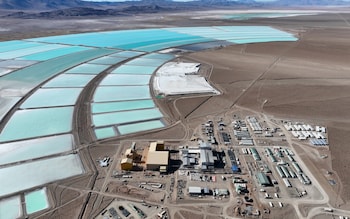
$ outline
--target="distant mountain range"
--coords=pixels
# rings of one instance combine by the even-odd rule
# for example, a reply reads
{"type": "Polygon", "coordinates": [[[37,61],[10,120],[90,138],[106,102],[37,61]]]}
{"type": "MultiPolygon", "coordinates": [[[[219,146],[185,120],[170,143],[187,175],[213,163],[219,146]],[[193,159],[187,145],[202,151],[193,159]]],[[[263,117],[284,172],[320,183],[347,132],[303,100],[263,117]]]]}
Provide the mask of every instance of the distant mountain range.
{"type": "Polygon", "coordinates": [[[0,0],[0,8],[5,9],[15,9],[15,10],[19,9],[23,10],[28,9],[39,9],[37,10],[44,9],[69,7],[73,7],[82,6],[86,4],[84,1],[78,0],[0,0]]]}
{"type": "Polygon", "coordinates": [[[187,2],[175,2],[171,0],[147,0],[124,2],[90,2],[79,0],[0,0],[0,9],[14,10],[15,12],[9,14],[10,17],[31,18],[55,17],[60,16],[112,16],[121,14],[150,13],[154,13],[168,10],[195,10],[217,8],[255,8],[277,6],[282,6],[286,7],[291,6],[315,6],[338,5],[349,5],[350,1],[336,0],[279,0],[272,2],[257,2],[253,0],[240,0],[236,1],[230,0],[202,0],[187,2]]]}

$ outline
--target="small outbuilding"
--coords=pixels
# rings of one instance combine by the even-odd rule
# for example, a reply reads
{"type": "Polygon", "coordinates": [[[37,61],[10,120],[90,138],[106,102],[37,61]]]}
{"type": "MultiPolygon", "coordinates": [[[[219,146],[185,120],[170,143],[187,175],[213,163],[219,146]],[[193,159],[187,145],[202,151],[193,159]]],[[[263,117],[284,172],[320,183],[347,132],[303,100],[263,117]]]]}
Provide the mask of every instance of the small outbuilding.
{"type": "Polygon", "coordinates": [[[189,194],[192,196],[198,196],[202,194],[202,192],[201,187],[190,186],[188,189],[189,194]]]}

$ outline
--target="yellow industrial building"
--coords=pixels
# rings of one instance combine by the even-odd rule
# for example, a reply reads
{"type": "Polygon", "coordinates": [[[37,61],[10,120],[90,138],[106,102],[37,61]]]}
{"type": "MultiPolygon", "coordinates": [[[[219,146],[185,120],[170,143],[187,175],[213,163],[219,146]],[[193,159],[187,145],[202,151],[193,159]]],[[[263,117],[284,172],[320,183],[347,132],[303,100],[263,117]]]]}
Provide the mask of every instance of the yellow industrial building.
{"type": "Polygon", "coordinates": [[[133,166],[133,160],[130,158],[124,158],[122,159],[120,165],[121,163],[121,169],[123,170],[128,171],[132,170],[133,166]]]}

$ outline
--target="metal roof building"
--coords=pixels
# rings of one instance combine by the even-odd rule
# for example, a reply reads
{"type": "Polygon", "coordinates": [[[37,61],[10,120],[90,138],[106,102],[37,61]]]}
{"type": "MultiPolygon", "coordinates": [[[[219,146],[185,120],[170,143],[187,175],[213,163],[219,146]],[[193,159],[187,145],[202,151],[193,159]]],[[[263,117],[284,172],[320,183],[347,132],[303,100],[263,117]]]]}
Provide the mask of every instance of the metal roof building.
{"type": "Polygon", "coordinates": [[[256,177],[260,185],[265,186],[272,186],[272,184],[270,178],[265,174],[261,172],[258,172],[256,175],[256,177]]]}
{"type": "Polygon", "coordinates": [[[201,187],[190,186],[188,189],[190,195],[201,195],[202,194],[201,187]]]}
{"type": "Polygon", "coordinates": [[[206,150],[200,150],[200,155],[201,169],[204,171],[213,170],[214,168],[214,158],[212,150],[208,150],[204,149],[206,150]]]}

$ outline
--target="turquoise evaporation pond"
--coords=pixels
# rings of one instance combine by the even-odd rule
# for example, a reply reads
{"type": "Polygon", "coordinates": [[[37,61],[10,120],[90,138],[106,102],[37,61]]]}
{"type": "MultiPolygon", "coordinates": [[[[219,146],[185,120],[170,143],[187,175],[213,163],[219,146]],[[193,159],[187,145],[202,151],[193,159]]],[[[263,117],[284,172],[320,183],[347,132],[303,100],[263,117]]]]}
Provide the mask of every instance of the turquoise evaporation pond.
{"type": "Polygon", "coordinates": [[[20,107],[21,109],[34,108],[50,107],[63,106],[74,106],[83,88],[41,88],[43,89],[39,89],[32,94],[20,107]]]}
{"type": "Polygon", "coordinates": [[[107,56],[103,57],[93,60],[87,63],[93,64],[108,65],[112,65],[117,64],[127,59],[128,58],[122,57],[118,57],[107,56]]]}
{"type": "Polygon", "coordinates": [[[136,110],[128,111],[116,112],[99,114],[95,114],[92,116],[93,122],[93,123],[96,127],[109,126],[107,125],[121,124],[134,122],[147,120],[156,119],[163,117],[162,113],[160,112],[158,108],[152,108],[154,109],[150,109],[136,110]]]}
{"type": "Polygon", "coordinates": [[[73,113],[74,107],[59,107],[55,108],[48,108],[24,110],[17,110],[10,119],[5,126],[2,131],[0,135],[0,142],[4,142],[17,140],[31,138],[53,135],[70,132],[72,128],[72,123],[73,113]]]}
{"type": "Polygon", "coordinates": [[[4,61],[0,61],[0,69],[1,67],[5,68],[16,69],[26,67],[34,64],[38,62],[37,61],[23,60],[6,60],[4,61]]]}
{"type": "Polygon", "coordinates": [[[120,57],[131,58],[142,55],[143,53],[144,55],[144,52],[136,51],[120,51],[122,52],[118,52],[110,55],[110,56],[115,57],[120,57]]]}
{"type": "Polygon", "coordinates": [[[152,99],[146,99],[148,100],[144,100],[124,101],[113,102],[97,103],[92,103],[91,105],[93,115],[94,114],[100,113],[113,112],[129,110],[152,108],[156,107],[152,99]]]}
{"type": "Polygon", "coordinates": [[[283,39],[287,38],[297,40],[292,34],[267,26],[217,26],[213,27],[193,28],[170,28],[167,30],[188,34],[197,35],[197,36],[213,38],[218,40],[221,39],[232,39],[230,40],[252,37],[251,41],[246,41],[250,43],[258,42],[259,38],[262,37],[266,38],[266,36],[273,38],[276,36],[280,37],[283,39]]]}
{"type": "Polygon", "coordinates": [[[0,53],[0,59],[12,59],[28,55],[43,52],[53,50],[61,48],[65,48],[69,47],[67,45],[51,44],[46,44],[38,46],[22,49],[14,50],[6,52],[0,53]]]}
{"type": "Polygon", "coordinates": [[[43,189],[33,191],[25,194],[25,202],[26,210],[27,214],[32,214],[39,211],[43,210],[49,207],[48,199],[47,195],[46,188],[41,188],[43,189]]]}
{"type": "Polygon", "coordinates": [[[42,86],[45,88],[53,88],[72,87],[80,87],[82,88],[86,86],[95,76],[96,75],[78,74],[61,74],[52,79],[44,85],[42,86]]]}
{"type": "Polygon", "coordinates": [[[149,66],[140,66],[128,65],[127,63],[123,65],[112,71],[111,73],[116,74],[146,74],[150,75],[159,67],[149,66]]]}
{"type": "Polygon", "coordinates": [[[12,196],[12,197],[1,200],[0,201],[0,218],[3,219],[13,219],[18,218],[22,215],[21,202],[20,196],[12,196]]]}
{"type": "Polygon", "coordinates": [[[287,35],[289,34],[272,28],[266,29],[270,27],[264,26],[256,28],[256,26],[236,26],[233,31],[228,31],[218,26],[212,27],[197,27],[175,28],[151,29],[126,30],[122,31],[99,32],[67,35],[30,39],[27,41],[62,44],[98,47],[117,48],[127,50],[137,50],[150,52],[171,47],[203,42],[216,41],[216,36],[223,38],[229,38],[227,37],[235,38],[235,34],[243,31],[257,34],[257,36],[267,30],[266,34],[271,34],[271,38],[275,34],[284,33],[287,35]]]}
{"type": "Polygon", "coordinates": [[[155,53],[151,53],[144,55],[141,57],[139,58],[154,59],[160,59],[166,61],[173,59],[175,56],[171,54],[167,54],[155,53]]]}
{"type": "Polygon", "coordinates": [[[62,156],[45,159],[37,160],[32,162],[28,162],[18,165],[14,165],[6,167],[0,169],[0,176],[5,176],[0,181],[0,196],[5,196],[17,192],[25,190],[42,185],[55,181],[63,179],[84,173],[84,170],[78,154],[70,154],[68,155],[62,156]]]}
{"type": "Polygon", "coordinates": [[[87,61],[103,56],[110,54],[114,52],[114,50],[108,49],[91,49],[88,50],[71,54],[35,64],[26,68],[13,72],[0,78],[0,83],[13,83],[14,88],[18,88],[18,82],[28,82],[28,86],[33,87],[33,88],[37,86],[51,77],[56,75],[68,69],[87,61]]]}
{"type": "Polygon", "coordinates": [[[30,42],[19,40],[12,40],[14,41],[10,41],[0,42],[0,53],[17,50],[21,50],[22,49],[35,47],[45,45],[48,45],[43,43],[30,42]]]}
{"type": "Polygon", "coordinates": [[[104,102],[123,101],[130,100],[145,99],[149,99],[152,97],[151,96],[148,84],[147,86],[103,86],[97,87],[96,91],[95,92],[93,102],[104,102]]]}
{"type": "Polygon", "coordinates": [[[135,48],[135,49],[144,51],[151,52],[168,48],[181,46],[185,45],[199,43],[215,41],[211,38],[198,38],[196,39],[189,39],[185,40],[171,41],[163,43],[147,45],[140,47],[135,48]]]}
{"type": "Polygon", "coordinates": [[[85,64],[78,65],[78,66],[71,69],[65,72],[68,74],[96,74],[96,75],[102,72],[108,68],[109,66],[104,65],[90,64],[85,63],[85,64]]]}
{"type": "Polygon", "coordinates": [[[118,126],[118,130],[121,135],[129,134],[144,131],[161,128],[165,127],[164,126],[163,122],[160,120],[155,120],[153,121],[149,121],[137,123],[132,124],[122,125],[118,126]]]}
{"type": "Polygon", "coordinates": [[[101,47],[120,48],[128,50],[136,48],[153,44],[158,44],[164,42],[168,42],[181,40],[187,38],[200,38],[198,37],[189,35],[181,33],[170,32],[165,29],[139,29],[137,30],[131,30],[115,31],[105,32],[91,33],[75,34],[69,35],[48,37],[29,39],[29,41],[64,44],[89,46],[96,47],[101,47]],[[95,40],[97,39],[104,39],[102,40],[95,40]]]}
{"type": "Polygon", "coordinates": [[[0,165],[8,164],[31,159],[38,158],[50,155],[57,154],[68,151],[72,150],[73,146],[73,136],[70,134],[66,134],[64,135],[60,135],[35,139],[23,141],[16,141],[16,142],[0,144],[0,165]]]}
{"type": "Polygon", "coordinates": [[[116,136],[116,132],[114,127],[107,127],[103,128],[96,128],[95,130],[95,134],[97,139],[103,139],[112,137],[116,136]]]}
{"type": "Polygon", "coordinates": [[[17,58],[19,60],[30,60],[43,61],[47,60],[61,56],[67,55],[72,53],[84,51],[90,49],[92,49],[91,48],[75,46],[70,46],[72,47],[66,47],[52,50],[43,52],[35,53],[30,55],[24,56],[17,58]]]}
{"type": "Polygon", "coordinates": [[[121,74],[109,74],[102,80],[99,86],[116,86],[135,85],[148,85],[151,77],[151,75],[147,75],[121,74]]]}

